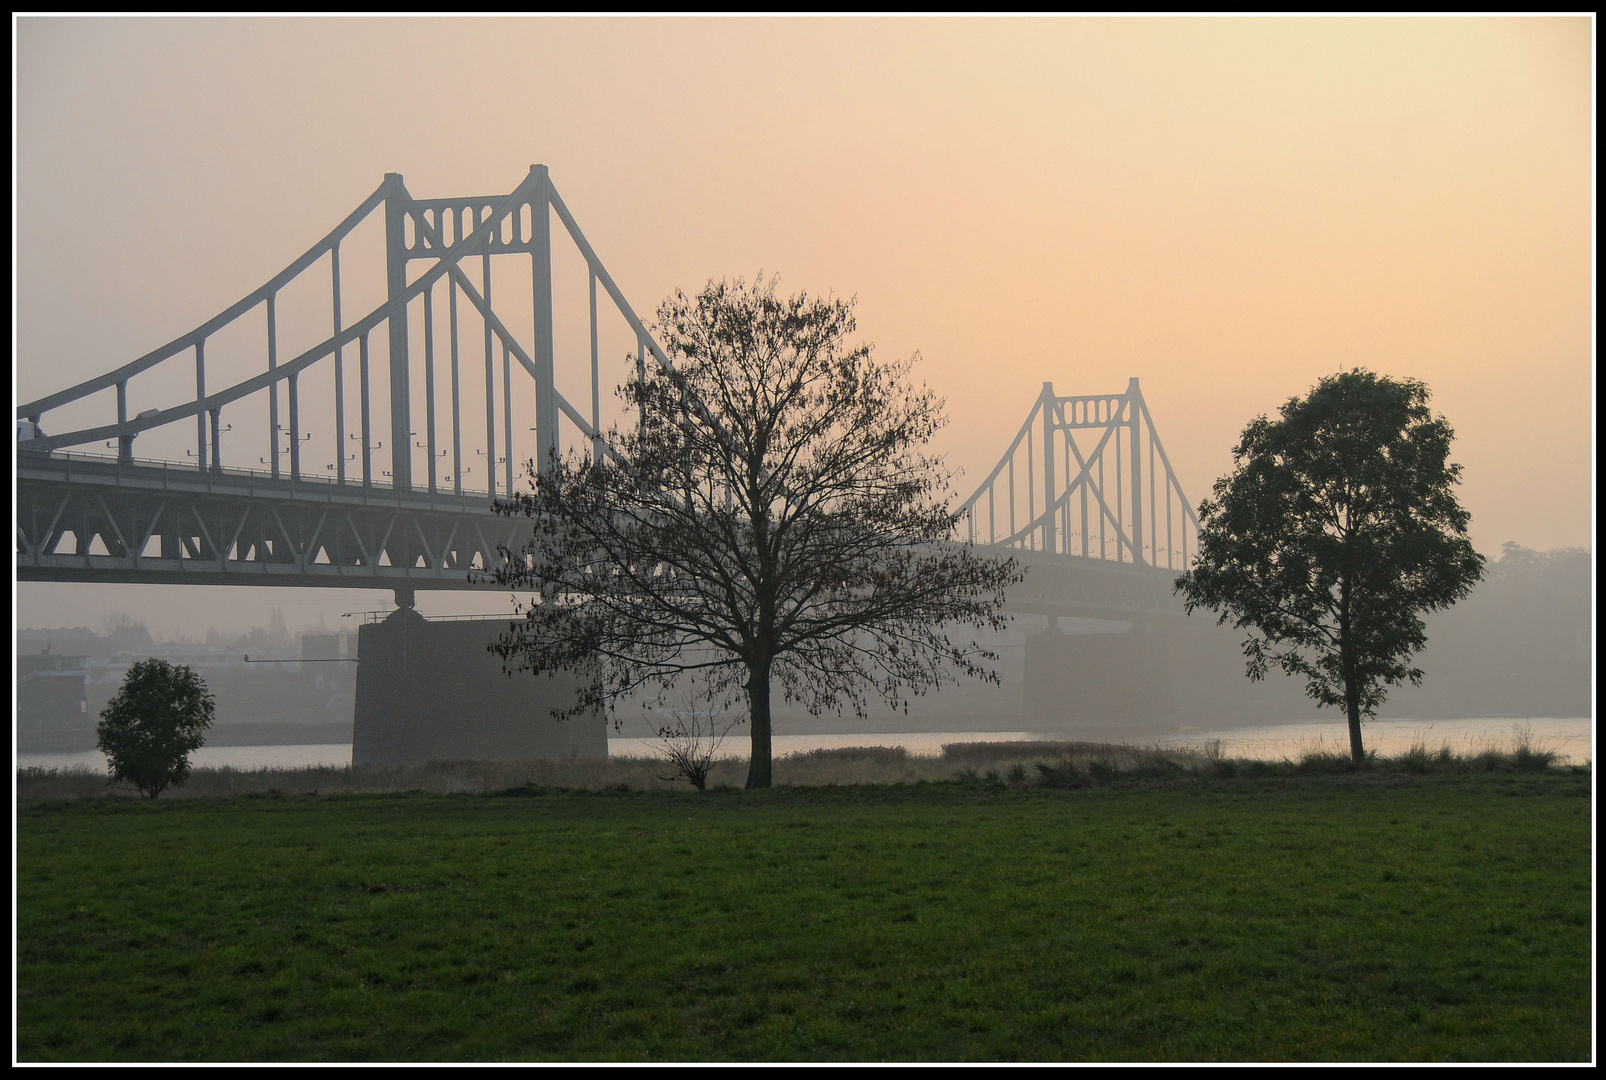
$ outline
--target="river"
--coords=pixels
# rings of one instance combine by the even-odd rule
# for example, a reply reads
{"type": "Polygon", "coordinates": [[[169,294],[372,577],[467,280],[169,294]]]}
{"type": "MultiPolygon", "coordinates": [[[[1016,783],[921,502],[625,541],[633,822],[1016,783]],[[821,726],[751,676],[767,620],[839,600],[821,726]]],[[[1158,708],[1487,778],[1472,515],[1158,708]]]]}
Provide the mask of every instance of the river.
{"type": "MultiPolygon", "coordinates": [[[[1528,725],[1538,747],[1557,751],[1565,762],[1580,764],[1592,760],[1592,720],[1588,718],[1534,718],[1522,721],[1506,719],[1378,720],[1365,724],[1366,745],[1387,756],[1403,752],[1419,741],[1434,750],[1445,744],[1460,753],[1511,746],[1521,725],[1528,725]]],[[[1317,747],[1347,753],[1347,729],[1342,722],[1300,722],[1280,725],[1199,732],[1140,740],[1145,745],[1204,746],[1219,739],[1224,755],[1273,760],[1296,757],[1317,747]]],[[[1063,736],[1015,731],[928,733],[776,735],[772,743],[777,756],[816,749],[861,746],[900,746],[917,755],[937,755],[945,743],[977,741],[1054,740],[1063,736]]],[[[240,769],[348,766],[351,761],[351,744],[203,747],[192,755],[192,764],[199,768],[231,767],[240,769]]],[[[97,750],[78,753],[34,753],[17,755],[16,766],[104,771],[105,759],[97,750]]],[[[644,756],[650,752],[655,739],[615,737],[609,743],[612,755],[644,756]]],[[[741,728],[721,746],[720,757],[744,758],[748,742],[741,728]]]]}

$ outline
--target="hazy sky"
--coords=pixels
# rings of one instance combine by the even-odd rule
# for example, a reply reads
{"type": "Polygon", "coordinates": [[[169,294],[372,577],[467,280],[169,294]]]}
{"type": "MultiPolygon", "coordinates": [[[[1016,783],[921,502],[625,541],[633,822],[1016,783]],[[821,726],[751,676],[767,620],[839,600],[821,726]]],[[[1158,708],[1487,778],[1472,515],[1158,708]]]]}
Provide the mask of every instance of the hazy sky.
{"type": "MultiPolygon", "coordinates": [[[[857,296],[861,334],[887,359],[922,352],[922,377],[946,398],[951,423],[939,446],[974,478],[990,469],[1046,380],[1061,393],[1119,392],[1136,375],[1190,498],[1203,498],[1245,423],[1332,372],[1355,365],[1424,380],[1455,429],[1476,545],[1493,555],[1507,539],[1541,548],[1592,542],[1592,25],[1589,19],[23,19],[17,20],[17,394],[28,399],[98,373],[179,335],[253,289],[317,240],[394,170],[417,197],[506,193],[541,161],[625,292],[644,314],[676,286],[692,291],[711,277],[780,273],[780,287],[857,296]]],[[[156,630],[252,625],[280,605],[293,625],[385,602],[385,593],[28,586],[20,592],[23,625],[92,624],[114,605],[148,618],[156,630]]],[[[420,596],[425,611],[467,610],[500,600],[420,596]]]]}

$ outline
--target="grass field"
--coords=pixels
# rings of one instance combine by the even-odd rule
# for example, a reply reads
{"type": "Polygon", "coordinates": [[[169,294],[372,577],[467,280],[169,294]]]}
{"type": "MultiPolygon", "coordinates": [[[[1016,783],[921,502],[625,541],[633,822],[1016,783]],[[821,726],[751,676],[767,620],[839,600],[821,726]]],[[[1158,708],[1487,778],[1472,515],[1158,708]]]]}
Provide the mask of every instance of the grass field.
{"type": "Polygon", "coordinates": [[[886,1059],[890,1060],[1215,1059],[1588,1060],[1591,1053],[1590,775],[1584,769],[1517,774],[1333,775],[1116,782],[1063,790],[985,781],[773,790],[761,793],[518,789],[517,795],[405,794],[24,802],[18,809],[18,1056],[22,1060],[886,1059]]]}

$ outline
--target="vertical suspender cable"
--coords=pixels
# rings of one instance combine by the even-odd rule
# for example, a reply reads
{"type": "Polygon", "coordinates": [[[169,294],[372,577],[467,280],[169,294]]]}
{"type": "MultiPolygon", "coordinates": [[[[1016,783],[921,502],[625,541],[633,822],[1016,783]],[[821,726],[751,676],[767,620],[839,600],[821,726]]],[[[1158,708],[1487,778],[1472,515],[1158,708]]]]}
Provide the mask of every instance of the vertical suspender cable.
{"type": "MultiPolygon", "coordinates": [[[[1115,446],[1115,483],[1116,495],[1115,499],[1116,531],[1117,535],[1116,558],[1117,562],[1124,561],[1123,543],[1125,539],[1124,512],[1124,500],[1125,487],[1123,480],[1123,466],[1121,441],[1118,434],[1111,439],[1115,446]]],[[[1118,426],[1120,411],[1117,407],[1112,416],[1112,426],[1118,426]]]]}
{"type": "Polygon", "coordinates": [[[424,345],[426,412],[426,450],[428,462],[428,481],[427,488],[430,494],[434,494],[437,488],[436,447],[436,405],[434,375],[434,347],[435,339],[433,317],[433,283],[424,292],[424,345]]]}
{"type": "MultiPolygon", "coordinates": [[[[278,478],[280,471],[280,454],[278,436],[280,431],[278,403],[278,382],[274,381],[269,385],[270,467],[271,477],[278,478]]],[[[266,315],[267,321],[267,334],[268,368],[270,372],[277,368],[276,306],[276,294],[270,293],[267,299],[266,315]]]]}
{"type": "MultiPolygon", "coordinates": [[[[495,396],[494,355],[491,322],[487,313],[483,318],[486,407],[487,482],[489,498],[495,499],[497,491],[496,477],[495,396]]],[[[488,313],[491,309],[491,277],[490,256],[487,252],[482,257],[482,293],[484,312],[488,313]]]]}
{"type": "Polygon", "coordinates": [[[1015,496],[1015,452],[1011,450],[1008,461],[1008,472],[1009,482],[1008,495],[1009,517],[1009,535],[1013,537],[1017,529],[1017,518],[1015,496]]]}
{"type": "Polygon", "coordinates": [[[503,339],[502,346],[504,440],[505,491],[510,498],[514,489],[513,480],[514,458],[511,381],[511,358],[507,342],[503,339]]]}
{"type": "Polygon", "coordinates": [[[1031,529],[1031,525],[1036,522],[1035,505],[1035,475],[1033,441],[1029,434],[1026,442],[1028,465],[1027,485],[1028,489],[1028,520],[1030,533],[1027,538],[1027,549],[1032,549],[1036,546],[1035,529],[1031,529]]]}
{"type": "Polygon", "coordinates": [[[600,414],[600,378],[597,282],[595,269],[588,264],[590,331],[590,355],[591,373],[593,445],[593,461],[599,465],[603,459],[603,441],[601,437],[600,414]]]}
{"type": "MultiPolygon", "coordinates": [[[[197,341],[195,346],[196,366],[196,398],[198,402],[205,398],[205,381],[204,338],[197,341]]],[[[206,431],[204,414],[197,412],[197,466],[202,471],[206,470],[206,431]]]]}
{"type": "Polygon", "coordinates": [[[448,277],[449,299],[449,320],[452,415],[454,493],[460,496],[462,492],[461,429],[457,286],[455,278],[448,277]]]}
{"type": "Polygon", "coordinates": [[[1157,530],[1158,522],[1156,504],[1156,498],[1154,433],[1151,425],[1149,431],[1149,514],[1151,563],[1158,566],[1157,530]]]}
{"type": "MultiPolygon", "coordinates": [[[[342,485],[345,481],[345,452],[344,445],[346,441],[344,403],[343,362],[343,347],[337,347],[334,356],[334,389],[335,421],[334,449],[336,481],[342,485]]],[[[333,328],[336,337],[340,334],[342,327],[341,292],[340,287],[340,248],[338,240],[331,248],[332,306],[333,328]]]]}
{"type": "MultiPolygon", "coordinates": [[[[646,372],[645,358],[646,348],[644,339],[638,336],[636,364],[637,368],[638,384],[643,394],[645,393],[646,372]]],[[[643,404],[638,406],[638,425],[641,436],[645,438],[646,429],[645,406],[643,404]]]]}
{"type": "Polygon", "coordinates": [[[371,406],[369,356],[369,333],[364,330],[359,340],[360,433],[362,482],[365,488],[371,487],[372,482],[371,467],[371,406]]]}

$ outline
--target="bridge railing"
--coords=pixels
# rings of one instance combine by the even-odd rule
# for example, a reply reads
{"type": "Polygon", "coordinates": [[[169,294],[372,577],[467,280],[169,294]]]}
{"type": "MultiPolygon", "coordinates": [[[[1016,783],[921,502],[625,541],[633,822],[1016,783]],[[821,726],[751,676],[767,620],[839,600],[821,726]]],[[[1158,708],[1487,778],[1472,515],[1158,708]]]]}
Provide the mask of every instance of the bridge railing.
{"type": "MultiPolygon", "coordinates": [[[[123,475],[134,476],[154,470],[176,478],[193,479],[198,474],[193,465],[169,460],[118,456],[80,452],[53,451],[46,460],[64,466],[63,472],[70,478],[74,462],[100,469],[109,467],[137,470],[123,475]]],[[[201,476],[256,481],[287,481],[289,474],[229,465],[218,469],[207,469],[201,476]]],[[[306,473],[295,479],[301,484],[334,489],[355,487],[328,475],[306,473]]],[[[472,500],[489,500],[491,493],[483,489],[463,488],[459,491],[435,493],[472,500]]],[[[366,487],[375,493],[402,491],[407,494],[426,494],[418,489],[400,489],[388,481],[375,481],[366,487]]],[[[28,459],[25,455],[18,464],[27,465],[28,459]]]]}
{"type": "Polygon", "coordinates": [[[1199,522],[1162,445],[1135,377],[1124,394],[1059,397],[1048,382],[998,463],[956,511],[956,538],[973,543],[1176,569],[1185,568],[1197,542],[1199,522]]]}

